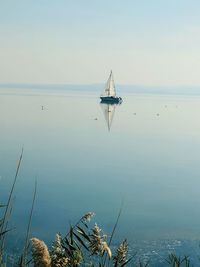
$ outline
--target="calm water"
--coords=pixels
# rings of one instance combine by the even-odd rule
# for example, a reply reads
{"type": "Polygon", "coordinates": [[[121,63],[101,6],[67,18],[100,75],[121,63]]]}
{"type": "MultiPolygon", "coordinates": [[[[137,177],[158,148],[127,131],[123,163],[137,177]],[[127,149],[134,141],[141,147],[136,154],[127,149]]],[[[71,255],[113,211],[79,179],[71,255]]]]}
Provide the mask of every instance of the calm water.
{"type": "MultiPolygon", "coordinates": [[[[37,177],[38,189],[32,224],[32,234],[48,242],[53,239],[57,232],[65,233],[70,222],[74,222],[87,211],[94,211],[96,215],[95,220],[108,234],[111,230],[123,200],[123,210],[117,231],[117,242],[126,236],[137,250],[147,249],[145,253],[162,253],[174,248],[190,247],[190,241],[200,239],[200,103],[200,97],[134,94],[123,94],[124,102],[112,112],[113,119],[110,132],[104,114],[105,110],[100,106],[98,96],[100,92],[76,92],[60,90],[0,89],[0,123],[1,129],[0,148],[0,194],[2,202],[7,198],[7,194],[12,182],[16,166],[22,147],[24,147],[24,155],[19,177],[15,191],[14,208],[12,220],[12,225],[15,229],[12,234],[19,240],[23,239],[30,209],[35,180],[37,177]]],[[[192,245],[191,250],[196,249],[192,245]]]]}

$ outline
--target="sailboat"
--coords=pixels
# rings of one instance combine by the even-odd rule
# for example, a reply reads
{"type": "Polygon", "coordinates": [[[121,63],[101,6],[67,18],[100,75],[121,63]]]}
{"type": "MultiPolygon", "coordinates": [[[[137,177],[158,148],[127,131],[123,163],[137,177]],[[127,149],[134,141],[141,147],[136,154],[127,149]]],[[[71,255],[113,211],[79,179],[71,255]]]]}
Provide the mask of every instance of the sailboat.
{"type": "Polygon", "coordinates": [[[101,103],[120,103],[122,102],[122,98],[121,97],[117,97],[116,94],[115,86],[114,81],[113,74],[111,70],[107,83],[106,82],[106,86],[105,89],[103,93],[100,97],[101,101],[101,103]]]}

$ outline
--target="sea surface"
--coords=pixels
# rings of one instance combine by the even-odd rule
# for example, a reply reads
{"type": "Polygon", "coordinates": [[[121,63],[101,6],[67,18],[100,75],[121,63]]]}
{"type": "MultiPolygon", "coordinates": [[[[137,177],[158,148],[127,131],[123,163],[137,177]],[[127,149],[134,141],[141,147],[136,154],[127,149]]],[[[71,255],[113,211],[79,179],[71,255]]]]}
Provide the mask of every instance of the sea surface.
{"type": "Polygon", "coordinates": [[[176,251],[181,255],[191,255],[193,261],[197,262],[199,252],[200,228],[200,95],[190,95],[154,93],[132,93],[121,90],[123,104],[116,106],[108,106],[99,104],[99,90],[77,89],[35,88],[31,88],[0,88],[0,202],[5,203],[14,178],[16,168],[22,148],[24,149],[23,157],[18,179],[14,192],[13,209],[10,226],[12,230],[7,239],[9,246],[14,246],[13,250],[17,250],[24,239],[33,196],[35,180],[37,180],[37,193],[31,229],[31,235],[39,238],[50,244],[58,232],[65,234],[71,224],[75,223],[82,215],[89,211],[93,211],[96,215],[91,223],[97,222],[107,235],[111,232],[121,206],[122,210],[114,241],[117,246],[124,238],[128,239],[132,251],[137,252],[138,257],[157,262],[154,266],[161,266],[168,253],[176,251]],[[15,244],[8,241],[15,237],[15,244]]]}

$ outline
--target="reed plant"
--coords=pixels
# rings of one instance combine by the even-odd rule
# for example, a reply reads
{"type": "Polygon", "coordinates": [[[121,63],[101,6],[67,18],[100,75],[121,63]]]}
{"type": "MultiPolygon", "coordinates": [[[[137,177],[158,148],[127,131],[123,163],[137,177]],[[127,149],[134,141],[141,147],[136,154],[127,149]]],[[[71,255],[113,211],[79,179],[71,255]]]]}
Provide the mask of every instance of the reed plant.
{"type": "MultiPolygon", "coordinates": [[[[35,188],[33,194],[33,198],[27,225],[24,247],[18,262],[15,258],[11,266],[10,263],[6,264],[5,255],[6,248],[5,243],[6,234],[12,229],[9,229],[9,223],[13,208],[13,194],[17,180],[23,156],[23,148],[17,165],[17,166],[14,178],[8,197],[6,204],[0,204],[0,210],[2,210],[2,217],[0,220],[0,267],[7,267],[12,266],[25,267],[77,267],[81,266],[90,267],[123,267],[129,265],[135,267],[147,267],[151,265],[149,261],[146,262],[141,260],[137,261],[135,257],[136,254],[130,256],[129,247],[127,239],[122,240],[121,244],[117,248],[112,245],[113,238],[121,215],[122,207],[121,207],[117,217],[116,222],[110,235],[106,235],[100,227],[95,223],[91,228],[90,221],[94,217],[94,212],[89,212],[82,216],[75,225],[70,225],[69,230],[64,236],[57,234],[52,246],[48,248],[44,241],[34,237],[30,239],[30,231],[34,205],[36,197],[37,185],[35,182],[35,188]]],[[[165,261],[166,266],[177,267],[192,267],[192,266],[189,256],[179,257],[175,254],[170,254],[165,261]]]]}
{"type": "Polygon", "coordinates": [[[113,234],[109,237],[103,233],[102,229],[96,224],[93,225],[93,227],[89,227],[88,223],[95,213],[89,212],[82,217],[74,226],[70,226],[69,232],[63,237],[59,234],[56,235],[56,238],[51,248],[48,249],[44,242],[36,238],[32,238],[32,252],[34,267],[38,266],[45,267],[61,267],[96,266],[102,267],[109,266],[122,267],[128,264],[132,258],[128,256],[128,244],[125,239],[120,246],[113,253],[110,246],[111,244],[111,237],[113,237],[113,234]]]}
{"type": "MultiPolygon", "coordinates": [[[[131,256],[129,252],[129,247],[127,239],[124,239],[118,247],[112,246],[112,241],[114,234],[114,229],[110,236],[106,235],[100,227],[95,223],[91,228],[89,222],[94,215],[94,213],[90,212],[81,217],[81,219],[75,224],[70,226],[67,234],[63,236],[60,234],[56,234],[55,240],[49,248],[44,241],[37,238],[31,238],[31,254],[29,254],[28,246],[28,242],[30,234],[30,225],[36,193],[36,187],[35,187],[33,200],[27,230],[25,245],[19,263],[12,266],[24,267],[76,267],[80,266],[91,267],[123,267],[128,265],[135,267],[146,267],[150,266],[155,267],[148,261],[136,260],[135,254],[131,256]]],[[[165,261],[165,266],[178,267],[192,267],[189,257],[185,256],[181,258],[174,254],[170,254],[165,261]]],[[[1,262],[0,267],[7,267],[11,266],[1,262]]],[[[116,224],[114,228],[116,229],[116,224]]]]}
{"type": "Polygon", "coordinates": [[[167,263],[172,267],[190,267],[192,266],[189,256],[185,256],[181,257],[176,255],[177,254],[171,253],[166,260],[167,263]]]}
{"type": "MultiPolygon", "coordinates": [[[[94,213],[89,212],[80,219],[78,223],[73,226],[70,226],[69,232],[63,237],[59,234],[57,234],[55,240],[49,249],[44,242],[36,238],[32,238],[32,249],[33,267],[76,267],[80,266],[93,267],[123,267],[128,265],[134,267],[154,267],[150,261],[139,259],[138,261],[135,257],[137,253],[130,255],[128,242],[125,238],[117,248],[113,248],[111,243],[116,227],[116,223],[110,237],[104,234],[101,228],[96,224],[89,228],[88,222],[94,215],[94,213]]],[[[170,254],[167,259],[163,259],[163,265],[174,267],[193,267],[188,256],[179,257],[175,254],[170,254]]]]}

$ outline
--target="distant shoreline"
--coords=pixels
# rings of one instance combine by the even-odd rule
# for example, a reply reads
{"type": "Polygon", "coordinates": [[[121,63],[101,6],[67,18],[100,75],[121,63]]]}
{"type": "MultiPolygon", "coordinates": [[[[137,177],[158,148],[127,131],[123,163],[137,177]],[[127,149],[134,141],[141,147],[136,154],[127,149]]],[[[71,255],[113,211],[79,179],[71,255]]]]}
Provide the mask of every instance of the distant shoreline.
{"type": "MultiPolygon", "coordinates": [[[[148,86],[126,85],[122,85],[118,84],[120,85],[116,85],[118,95],[125,95],[126,93],[137,94],[142,94],[165,95],[172,95],[195,96],[200,96],[200,86],[190,86],[192,87],[186,86],[173,87],[171,86],[167,87],[167,86],[148,86]]],[[[12,83],[4,83],[0,84],[0,90],[3,89],[20,89],[43,90],[52,90],[80,92],[90,92],[101,93],[105,85],[103,84],[90,84],[86,85],[74,84],[28,84],[18,83],[20,84],[12,83]]]]}

